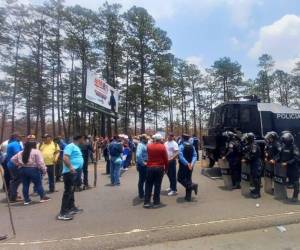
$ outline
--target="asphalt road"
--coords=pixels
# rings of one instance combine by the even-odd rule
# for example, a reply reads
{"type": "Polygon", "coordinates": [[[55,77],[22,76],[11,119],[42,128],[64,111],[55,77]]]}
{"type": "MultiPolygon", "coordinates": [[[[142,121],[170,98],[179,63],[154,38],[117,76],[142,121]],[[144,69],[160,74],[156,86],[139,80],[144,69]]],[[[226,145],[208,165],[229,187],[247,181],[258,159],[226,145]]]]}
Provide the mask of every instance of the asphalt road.
{"type": "Polygon", "coordinates": [[[289,225],[285,227],[286,232],[281,232],[275,227],[256,230],[236,233],[204,237],[187,240],[161,243],[148,246],[143,246],[124,249],[125,250],[183,250],[181,249],[192,250],[204,249],[215,250],[239,250],[243,249],[252,250],[300,250],[300,237],[299,239],[300,223],[295,225],[289,225]]]}
{"type": "MultiPolygon", "coordinates": [[[[59,211],[63,187],[62,182],[57,185],[58,192],[51,195],[52,201],[42,204],[36,203],[25,207],[21,204],[15,204],[12,209],[17,233],[16,237],[0,243],[0,249],[117,249],[169,241],[189,239],[203,236],[221,234],[260,228],[276,225],[300,222],[300,204],[290,204],[274,200],[272,196],[263,194],[260,200],[245,199],[241,195],[239,190],[231,191],[222,190],[222,180],[212,180],[199,174],[201,173],[199,165],[194,173],[194,181],[199,183],[199,195],[190,203],[184,203],[184,189],[178,184],[179,195],[175,197],[168,197],[163,191],[161,199],[165,206],[161,208],[145,210],[137,198],[137,174],[134,166],[127,172],[123,174],[120,187],[111,187],[107,176],[103,175],[104,171],[104,165],[102,161],[98,174],[98,183],[97,187],[87,191],[76,193],[76,201],[78,206],[84,209],[83,213],[76,216],[74,220],[66,222],[58,221],[55,218],[59,211]]],[[[0,232],[11,234],[10,229],[7,209],[7,205],[2,201],[0,205],[0,232]]],[[[163,183],[163,189],[168,188],[168,180],[165,176],[163,183]]],[[[4,194],[0,193],[0,200],[4,200],[4,194]]],[[[94,178],[91,167],[91,180],[94,178]]]]}

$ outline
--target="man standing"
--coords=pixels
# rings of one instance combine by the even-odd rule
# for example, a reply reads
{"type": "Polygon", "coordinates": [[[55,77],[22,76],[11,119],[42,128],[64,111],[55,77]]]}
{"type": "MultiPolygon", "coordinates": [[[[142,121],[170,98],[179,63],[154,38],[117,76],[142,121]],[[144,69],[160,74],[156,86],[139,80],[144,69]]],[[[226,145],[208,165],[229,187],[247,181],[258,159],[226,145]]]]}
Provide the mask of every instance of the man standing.
{"type": "Polygon", "coordinates": [[[152,190],[154,185],[153,207],[160,207],[160,199],[161,185],[164,173],[167,169],[168,165],[168,157],[167,152],[165,147],[162,143],[162,136],[159,134],[155,134],[153,137],[153,143],[149,144],[147,148],[148,157],[147,166],[146,188],[145,193],[144,208],[151,208],[151,202],[150,204],[152,190]]]}
{"type": "Polygon", "coordinates": [[[17,193],[18,188],[21,183],[21,177],[19,171],[19,169],[11,162],[11,158],[22,150],[22,147],[20,141],[20,137],[18,133],[14,133],[11,137],[8,144],[7,148],[7,152],[5,160],[6,171],[8,171],[10,176],[8,180],[9,180],[8,187],[9,198],[11,202],[21,201],[21,198],[18,198],[18,191],[17,193]]]}
{"type": "MultiPolygon", "coordinates": [[[[88,137],[85,137],[85,143],[81,145],[80,144],[80,149],[81,149],[84,161],[83,168],[83,181],[84,187],[83,185],[83,190],[89,189],[90,188],[88,182],[88,170],[89,156],[93,154],[94,151],[92,146],[88,137]]],[[[76,187],[77,191],[81,191],[81,183],[82,185],[81,177],[81,173],[79,173],[78,185],[76,187]]]]}
{"type": "Polygon", "coordinates": [[[55,191],[55,182],[54,184],[55,176],[55,166],[59,157],[60,149],[59,145],[52,140],[52,136],[48,134],[46,134],[42,137],[43,141],[42,143],[38,145],[38,149],[40,150],[43,156],[47,169],[49,188],[49,192],[52,193],[55,191]]]}
{"type": "Polygon", "coordinates": [[[73,215],[83,211],[75,206],[74,191],[75,187],[75,183],[77,176],[77,171],[82,169],[84,161],[81,150],[78,146],[84,144],[84,135],[79,135],[73,137],[73,142],[65,147],[63,159],[64,163],[63,170],[64,192],[62,199],[62,201],[60,213],[57,218],[59,220],[73,220],[73,215]]]}
{"type": "Polygon", "coordinates": [[[114,92],[115,91],[111,90],[111,94],[109,104],[111,107],[111,111],[115,113],[116,111],[116,100],[114,96],[114,92]]]}
{"type": "Polygon", "coordinates": [[[54,143],[58,144],[60,149],[60,151],[59,155],[58,160],[55,167],[56,177],[56,182],[60,182],[61,180],[63,165],[63,154],[64,148],[65,148],[67,144],[64,141],[61,136],[58,136],[54,139],[54,143]]]}
{"type": "Polygon", "coordinates": [[[174,134],[172,133],[170,133],[168,137],[168,141],[166,142],[165,143],[166,151],[167,149],[169,163],[168,164],[168,170],[167,174],[169,179],[170,184],[170,188],[168,190],[168,196],[178,195],[177,194],[177,186],[176,173],[177,175],[176,166],[176,159],[178,156],[179,151],[179,147],[177,143],[174,139],[174,134]]]}
{"type": "Polygon", "coordinates": [[[148,139],[146,134],[142,134],[140,138],[140,142],[137,147],[137,151],[136,155],[137,161],[137,170],[139,174],[138,189],[139,197],[140,199],[144,199],[145,192],[144,191],[144,187],[146,179],[147,171],[147,162],[148,158],[147,151],[147,147],[148,139]]]}
{"type": "Polygon", "coordinates": [[[115,135],[112,141],[109,145],[109,148],[108,148],[110,156],[110,165],[111,185],[113,186],[119,186],[120,184],[120,172],[122,164],[122,157],[123,147],[120,141],[120,137],[115,135]]]}
{"type": "Polygon", "coordinates": [[[185,188],[186,189],[186,193],[185,200],[189,202],[191,201],[192,190],[193,191],[194,191],[197,196],[198,190],[198,184],[193,183],[192,180],[192,175],[193,169],[197,159],[197,157],[195,149],[191,143],[189,141],[189,135],[184,134],[182,137],[182,143],[179,147],[179,165],[178,178],[178,182],[182,184],[185,188]]]}

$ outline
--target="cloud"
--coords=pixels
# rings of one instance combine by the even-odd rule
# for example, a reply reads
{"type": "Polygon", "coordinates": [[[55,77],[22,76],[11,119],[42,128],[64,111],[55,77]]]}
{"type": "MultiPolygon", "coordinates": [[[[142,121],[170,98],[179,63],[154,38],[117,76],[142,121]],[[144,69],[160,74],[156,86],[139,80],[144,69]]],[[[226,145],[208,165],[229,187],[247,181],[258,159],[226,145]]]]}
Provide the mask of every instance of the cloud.
{"type": "MultiPolygon", "coordinates": [[[[227,9],[233,23],[238,26],[247,26],[251,17],[254,6],[261,5],[263,0],[108,0],[109,3],[120,3],[125,9],[129,9],[132,5],[140,6],[146,8],[152,16],[157,19],[163,19],[176,18],[177,15],[184,14],[196,14],[200,17],[209,15],[213,10],[217,8],[222,7],[227,9]]],[[[66,0],[65,3],[67,5],[73,5],[78,4],[96,10],[100,5],[104,3],[104,0],[66,0]]],[[[38,1],[36,0],[28,0],[31,1],[38,1]]]]}
{"type": "Polygon", "coordinates": [[[205,71],[204,61],[202,57],[200,56],[190,56],[185,59],[189,64],[193,64],[197,66],[198,66],[198,67],[203,74],[205,71]]]}
{"type": "Polygon", "coordinates": [[[257,59],[261,54],[266,53],[271,54],[276,62],[276,67],[286,70],[290,71],[293,67],[295,62],[300,60],[300,16],[294,15],[285,15],[280,19],[270,25],[262,27],[259,32],[259,36],[258,39],[252,47],[249,52],[249,56],[254,59],[257,59]]]}

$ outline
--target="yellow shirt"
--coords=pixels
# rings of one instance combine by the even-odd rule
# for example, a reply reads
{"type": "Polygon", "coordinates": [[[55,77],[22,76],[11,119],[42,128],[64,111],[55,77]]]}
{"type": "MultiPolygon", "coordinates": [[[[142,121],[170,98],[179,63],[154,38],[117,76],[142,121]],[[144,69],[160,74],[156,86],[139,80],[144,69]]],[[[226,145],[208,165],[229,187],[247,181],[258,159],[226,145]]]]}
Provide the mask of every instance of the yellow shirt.
{"type": "Polygon", "coordinates": [[[44,159],[45,164],[48,165],[54,165],[56,162],[59,155],[60,149],[59,145],[54,143],[55,142],[52,142],[48,144],[43,143],[41,146],[39,144],[37,148],[40,150],[44,159]]]}

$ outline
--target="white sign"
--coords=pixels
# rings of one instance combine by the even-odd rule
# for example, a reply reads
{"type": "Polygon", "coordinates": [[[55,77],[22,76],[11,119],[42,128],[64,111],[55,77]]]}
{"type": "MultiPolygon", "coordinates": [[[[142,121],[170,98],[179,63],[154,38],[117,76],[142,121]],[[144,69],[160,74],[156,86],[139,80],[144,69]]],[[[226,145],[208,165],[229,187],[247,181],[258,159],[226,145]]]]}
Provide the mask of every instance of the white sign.
{"type": "Polygon", "coordinates": [[[86,95],[86,99],[98,105],[110,110],[113,114],[118,112],[118,91],[113,88],[104,81],[105,80],[100,79],[96,73],[91,71],[87,71],[87,78],[86,95]]]}

